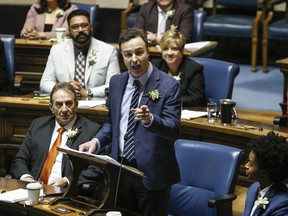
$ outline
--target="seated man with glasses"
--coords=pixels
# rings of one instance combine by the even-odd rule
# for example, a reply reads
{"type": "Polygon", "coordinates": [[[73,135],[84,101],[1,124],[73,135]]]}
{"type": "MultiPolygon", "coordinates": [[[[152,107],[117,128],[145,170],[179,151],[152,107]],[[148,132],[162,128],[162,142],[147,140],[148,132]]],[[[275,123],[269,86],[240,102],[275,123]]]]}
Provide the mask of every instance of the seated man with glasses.
{"type": "Polygon", "coordinates": [[[117,51],[113,46],[92,37],[92,25],[89,18],[89,13],[83,10],[75,10],[70,13],[67,18],[71,39],[61,43],[54,45],[51,49],[43,75],[40,82],[40,89],[41,91],[50,93],[52,89],[57,82],[70,82],[75,90],[78,98],[97,97],[105,97],[104,90],[108,87],[110,79],[113,75],[120,73],[119,62],[118,63],[117,51]]]}

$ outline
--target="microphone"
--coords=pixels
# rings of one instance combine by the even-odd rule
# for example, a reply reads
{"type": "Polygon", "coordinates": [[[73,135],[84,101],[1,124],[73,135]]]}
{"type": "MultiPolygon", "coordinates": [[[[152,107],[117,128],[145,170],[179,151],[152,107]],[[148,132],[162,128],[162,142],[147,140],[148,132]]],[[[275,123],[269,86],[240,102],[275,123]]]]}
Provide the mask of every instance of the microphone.
{"type": "MultiPolygon", "coordinates": [[[[120,165],[119,170],[118,176],[117,178],[117,182],[115,194],[114,204],[114,208],[116,211],[116,205],[118,194],[119,187],[121,174],[122,173],[123,157],[121,157],[120,165]]],[[[126,142],[128,138],[128,134],[126,132],[123,139],[124,139],[124,144],[125,146],[125,142],[126,142]]],[[[123,147],[123,156],[124,154],[124,146],[123,147]]]]}

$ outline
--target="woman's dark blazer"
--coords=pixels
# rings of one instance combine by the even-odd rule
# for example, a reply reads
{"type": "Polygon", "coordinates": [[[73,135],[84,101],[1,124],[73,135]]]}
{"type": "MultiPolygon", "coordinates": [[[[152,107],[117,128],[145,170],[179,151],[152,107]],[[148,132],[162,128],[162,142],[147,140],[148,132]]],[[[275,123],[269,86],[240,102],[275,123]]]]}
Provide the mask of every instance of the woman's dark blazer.
{"type": "MultiPolygon", "coordinates": [[[[200,64],[194,61],[188,57],[187,56],[183,56],[183,58],[179,66],[178,74],[180,74],[180,81],[182,92],[182,102],[184,107],[195,106],[206,106],[207,100],[207,98],[205,92],[205,80],[203,72],[203,65],[200,64]]],[[[154,59],[150,61],[159,69],[167,73],[168,73],[168,66],[164,60],[162,59],[154,59]]]]}

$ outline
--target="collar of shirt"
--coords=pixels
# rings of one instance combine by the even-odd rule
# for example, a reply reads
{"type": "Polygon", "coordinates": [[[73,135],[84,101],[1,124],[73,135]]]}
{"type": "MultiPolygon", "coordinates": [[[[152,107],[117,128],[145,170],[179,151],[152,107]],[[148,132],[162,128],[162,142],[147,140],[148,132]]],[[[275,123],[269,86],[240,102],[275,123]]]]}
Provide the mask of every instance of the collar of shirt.
{"type": "Polygon", "coordinates": [[[269,190],[271,188],[273,184],[272,184],[268,186],[258,192],[258,194],[257,198],[263,198],[265,195],[269,190]]]}
{"type": "MultiPolygon", "coordinates": [[[[71,130],[76,121],[77,115],[75,115],[75,117],[71,122],[64,126],[64,128],[67,130],[63,133],[65,133],[70,130],[71,130]]],[[[56,121],[58,120],[55,120],[55,127],[53,133],[54,133],[60,128],[61,128],[60,124],[56,121]]]]}
{"type": "Polygon", "coordinates": [[[166,15],[166,12],[172,9],[173,5],[172,3],[167,9],[166,7],[166,10],[161,9],[157,4],[157,7],[158,13],[162,13],[160,12],[164,11],[166,15]]]}

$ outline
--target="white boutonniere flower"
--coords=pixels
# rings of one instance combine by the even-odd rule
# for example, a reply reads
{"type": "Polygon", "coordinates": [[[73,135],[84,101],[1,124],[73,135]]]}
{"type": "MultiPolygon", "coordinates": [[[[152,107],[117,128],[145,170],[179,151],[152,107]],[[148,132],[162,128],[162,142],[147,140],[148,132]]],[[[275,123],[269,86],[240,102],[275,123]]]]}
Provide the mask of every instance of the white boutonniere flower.
{"type": "Polygon", "coordinates": [[[265,198],[260,198],[257,200],[256,201],[256,205],[258,205],[258,207],[265,210],[266,209],[266,205],[270,204],[269,203],[268,197],[263,197],[265,198]]]}
{"type": "Polygon", "coordinates": [[[173,76],[180,84],[181,78],[181,71],[177,76],[173,76]]]}
{"type": "Polygon", "coordinates": [[[66,134],[69,140],[71,140],[75,138],[77,136],[78,132],[78,128],[72,128],[71,130],[66,133],[68,134],[66,134]]]}
{"type": "Polygon", "coordinates": [[[148,96],[152,101],[156,101],[160,98],[160,94],[158,90],[156,89],[154,90],[153,90],[147,93],[145,96],[148,96]]]}
{"type": "Polygon", "coordinates": [[[166,12],[166,14],[167,18],[172,19],[175,14],[175,9],[171,10],[170,10],[166,12]]]}
{"type": "Polygon", "coordinates": [[[89,66],[92,65],[94,65],[96,62],[97,58],[96,54],[97,50],[95,48],[92,52],[92,56],[91,54],[88,58],[89,66]]]}
{"type": "Polygon", "coordinates": [[[58,9],[56,12],[56,18],[58,18],[58,19],[64,15],[64,11],[62,9],[58,9]]]}

